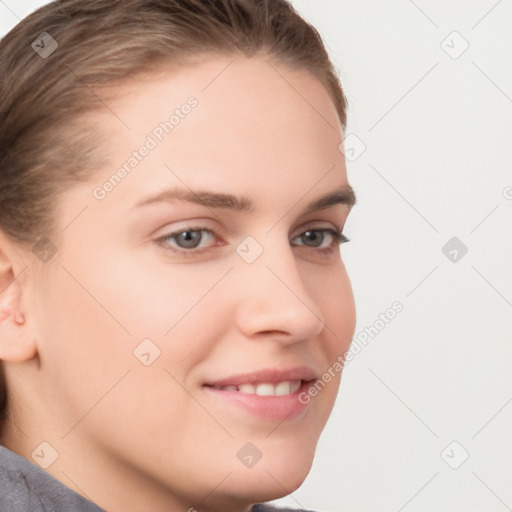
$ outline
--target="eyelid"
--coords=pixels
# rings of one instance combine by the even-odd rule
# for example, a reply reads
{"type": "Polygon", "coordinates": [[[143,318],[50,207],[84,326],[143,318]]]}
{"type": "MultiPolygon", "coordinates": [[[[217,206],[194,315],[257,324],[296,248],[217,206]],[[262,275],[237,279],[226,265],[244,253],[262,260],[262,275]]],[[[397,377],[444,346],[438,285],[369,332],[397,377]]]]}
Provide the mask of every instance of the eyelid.
{"type": "MultiPolygon", "coordinates": [[[[343,226],[339,227],[336,222],[330,221],[322,221],[318,220],[316,221],[312,220],[305,223],[294,230],[294,233],[298,233],[299,235],[308,230],[308,229],[312,230],[333,229],[341,233],[343,230],[343,226]],[[324,223],[329,225],[325,226],[323,225],[324,223]]],[[[295,236],[291,238],[297,238],[295,236]]]]}
{"type": "Polygon", "coordinates": [[[200,231],[207,232],[215,238],[221,238],[216,230],[201,224],[191,224],[184,227],[175,229],[157,237],[155,241],[166,250],[178,255],[183,255],[187,257],[195,256],[219,246],[227,244],[217,242],[207,247],[198,249],[196,248],[189,249],[175,248],[165,241],[186,231],[200,231]]]}
{"type": "Polygon", "coordinates": [[[151,237],[155,238],[155,233],[164,233],[161,235],[156,235],[156,239],[165,238],[187,231],[203,230],[212,232],[217,236],[221,236],[228,232],[228,229],[222,224],[218,228],[218,223],[213,223],[207,219],[198,219],[196,220],[178,221],[176,222],[168,223],[162,228],[160,228],[152,232],[151,237]],[[216,224],[216,228],[212,225],[216,224]]]}
{"type": "MultiPolygon", "coordinates": [[[[207,226],[199,224],[193,224],[189,222],[185,226],[174,230],[156,238],[155,240],[163,249],[179,256],[191,257],[198,256],[206,252],[211,251],[215,246],[227,245],[223,242],[215,243],[207,247],[186,249],[182,248],[175,248],[166,241],[172,238],[187,231],[200,232],[206,232],[215,238],[220,238],[216,229],[212,229],[207,226]]],[[[327,247],[323,248],[310,247],[303,244],[297,246],[308,248],[320,255],[328,255],[334,251],[342,244],[350,241],[337,226],[319,226],[317,221],[310,221],[296,230],[296,235],[291,238],[292,241],[308,231],[316,231],[329,234],[333,238],[333,242],[327,247]]]]}

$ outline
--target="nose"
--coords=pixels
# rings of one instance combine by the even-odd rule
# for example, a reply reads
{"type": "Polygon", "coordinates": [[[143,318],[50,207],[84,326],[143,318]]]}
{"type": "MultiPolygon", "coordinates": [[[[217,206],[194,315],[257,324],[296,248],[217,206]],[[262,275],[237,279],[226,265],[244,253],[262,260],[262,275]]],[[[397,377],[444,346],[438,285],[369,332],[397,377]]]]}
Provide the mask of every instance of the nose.
{"type": "Polygon", "coordinates": [[[237,288],[239,292],[237,296],[238,303],[235,318],[239,330],[248,338],[266,336],[281,342],[290,344],[317,336],[325,326],[322,312],[305,284],[292,249],[288,244],[283,247],[269,249],[272,244],[268,243],[261,256],[250,264],[240,261],[236,269],[237,288]]]}

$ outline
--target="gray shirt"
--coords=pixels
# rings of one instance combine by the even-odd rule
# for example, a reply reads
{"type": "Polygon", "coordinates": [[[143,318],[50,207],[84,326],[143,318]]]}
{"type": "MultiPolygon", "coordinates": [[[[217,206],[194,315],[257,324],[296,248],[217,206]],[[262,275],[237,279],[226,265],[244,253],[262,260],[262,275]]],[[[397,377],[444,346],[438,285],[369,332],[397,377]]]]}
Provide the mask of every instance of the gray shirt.
{"type": "MultiPolygon", "coordinates": [[[[40,467],[14,452],[0,445],[0,512],[107,512],[90,501],[86,499],[62,483],[40,467]]],[[[262,504],[252,506],[251,512],[302,512],[297,509],[281,509],[262,504]]]]}

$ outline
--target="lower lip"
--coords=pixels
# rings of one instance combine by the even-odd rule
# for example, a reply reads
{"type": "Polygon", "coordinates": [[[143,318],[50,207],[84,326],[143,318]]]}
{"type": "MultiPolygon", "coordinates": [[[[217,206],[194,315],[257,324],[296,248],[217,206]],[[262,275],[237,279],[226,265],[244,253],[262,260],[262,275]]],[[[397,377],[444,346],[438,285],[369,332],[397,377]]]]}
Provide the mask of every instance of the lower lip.
{"type": "Polygon", "coordinates": [[[254,394],[246,394],[236,391],[226,391],[208,386],[203,386],[209,395],[215,398],[222,400],[231,406],[239,408],[262,419],[280,422],[294,418],[304,413],[310,403],[301,403],[299,400],[299,395],[311,386],[311,381],[303,383],[301,387],[293,394],[280,396],[262,396],[254,394]]]}

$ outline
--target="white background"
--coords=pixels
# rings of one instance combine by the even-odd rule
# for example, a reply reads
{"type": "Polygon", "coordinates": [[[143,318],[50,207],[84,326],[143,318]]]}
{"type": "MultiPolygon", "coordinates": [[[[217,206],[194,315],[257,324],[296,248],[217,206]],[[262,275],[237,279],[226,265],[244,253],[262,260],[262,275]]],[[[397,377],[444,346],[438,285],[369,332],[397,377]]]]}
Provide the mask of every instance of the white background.
{"type": "MultiPolygon", "coordinates": [[[[512,402],[512,241],[512,0],[434,1],[428,0],[293,0],[294,7],[320,31],[338,70],[349,102],[348,153],[353,142],[353,158],[363,143],[367,149],[348,165],[349,179],[359,199],[347,223],[346,234],[353,240],[342,248],[355,294],[358,315],[356,335],[371,325],[397,300],[405,308],[368,342],[345,369],[336,407],[319,442],[313,470],[301,488],[278,503],[332,512],[471,511],[500,512],[512,509],[512,402]],[[465,255],[457,248],[441,252],[444,245],[455,236],[469,249],[465,255]]],[[[4,34],[22,18],[45,2],[0,0],[0,35],[4,34]]]]}

